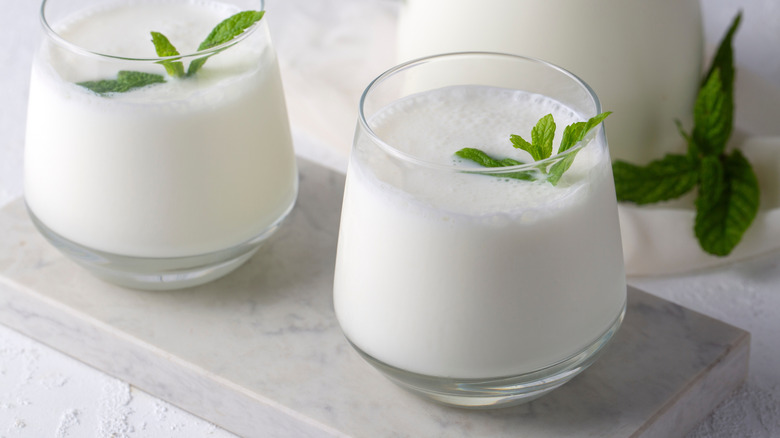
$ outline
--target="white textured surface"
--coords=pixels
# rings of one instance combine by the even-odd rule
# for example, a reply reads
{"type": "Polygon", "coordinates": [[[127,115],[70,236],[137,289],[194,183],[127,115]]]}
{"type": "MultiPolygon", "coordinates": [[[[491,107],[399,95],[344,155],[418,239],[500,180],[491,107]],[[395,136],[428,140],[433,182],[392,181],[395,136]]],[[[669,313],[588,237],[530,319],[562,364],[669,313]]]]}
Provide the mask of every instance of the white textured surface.
{"type": "MultiPolygon", "coordinates": [[[[370,79],[392,63],[394,0],[267,0],[268,11],[277,11],[271,28],[283,65],[292,121],[297,128],[299,153],[323,158],[332,167],[343,169],[353,130],[359,94],[370,79]],[[329,68],[328,60],[338,60],[338,66],[329,68]],[[314,144],[314,137],[324,144],[314,144]]],[[[176,437],[231,436],[211,425],[7,329],[0,327],[0,436],[42,437],[123,436],[176,437]]],[[[696,437],[770,437],[780,435],[780,319],[780,258],[776,255],[691,276],[631,280],[636,286],[753,332],[750,375],[747,384],[691,434],[696,437]]],[[[22,154],[29,64],[37,36],[37,1],[14,1],[5,3],[0,18],[0,65],[5,66],[0,73],[0,192],[0,206],[22,194],[22,154]]],[[[706,0],[703,4],[707,42],[713,46],[739,7],[746,13],[736,46],[738,62],[780,87],[780,58],[777,54],[780,38],[780,4],[775,0],[706,0]]]]}

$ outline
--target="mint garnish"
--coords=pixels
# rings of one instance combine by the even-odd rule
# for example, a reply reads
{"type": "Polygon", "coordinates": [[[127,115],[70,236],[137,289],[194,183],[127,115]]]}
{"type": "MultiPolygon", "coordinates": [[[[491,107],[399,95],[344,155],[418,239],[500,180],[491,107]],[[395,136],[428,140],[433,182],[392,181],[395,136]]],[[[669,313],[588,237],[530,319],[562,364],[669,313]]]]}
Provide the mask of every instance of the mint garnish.
{"type": "MultiPolygon", "coordinates": [[[[261,19],[264,15],[265,11],[243,11],[232,16],[218,24],[198,47],[198,51],[205,50],[220,45],[229,41],[239,35],[250,26],[261,19]]],[[[195,60],[190,63],[187,73],[188,76],[195,74],[212,54],[195,60]]]]}
{"type": "MultiPolygon", "coordinates": [[[[528,152],[535,161],[545,160],[552,155],[553,143],[556,127],[552,114],[547,114],[540,119],[531,131],[531,143],[518,135],[510,134],[510,141],[514,147],[528,152]]],[[[579,142],[583,140],[589,131],[600,124],[612,112],[605,112],[591,118],[586,122],[577,122],[566,127],[557,153],[560,154],[570,149],[579,142]]],[[[510,158],[498,159],[491,157],[483,151],[473,148],[465,148],[456,152],[457,156],[470,160],[484,167],[505,167],[525,164],[510,158]]],[[[557,185],[565,171],[569,169],[579,149],[567,155],[552,165],[549,170],[542,165],[538,168],[544,176],[542,177],[553,185],[557,185]]],[[[535,173],[530,171],[523,171],[505,174],[496,174],[497,177],[505,177],[526,180],[536,180],[535,173]]]]}
{"type": "Polygon", "coordinates": [[[80,82],[76,84],[91,90],[96,93],[103,95],[111,93],[119,93],[153,84],[165,82],[165,78],[161,75],[134,71],[120,71],[117,75],[117,79],[113,80],[104,80],[80,82]]]}
{"type": "Polygon", "coordinates": [[[531,135],[532,142],[530,143],[518,135],[510,134],[510,140],[515,148],[521,149],[529,153],[536,162],[548,158],[552,152],[552,145],[556,127],[552,114],[548,114],[539,120],[532,130],[531,135]]]}
{"type": "MultiPolygon", "coordinates": [[[[524,163],[518,161],[510,158],[506,158],[498,160],[491,157],[481,150],[472,148],[464,148],[456,152],[456,155],[462,158],[471,160],[485,167],[489,167],[493,168],[500,167],[505,167],[523,165],[524,163]]],[[[532,173],[528,171],[520,171],[522,172],[502,173],[497,176],[524,180],[531,181],[535,179],[532,173]]]]}
{"type": "MultiPolygon", "coordinates": [[[[141,72],[127,71],[120,71],[116,79],[80,82],[76,84],[102,95],[125,92],[137,88],[152,84],[165,82],[165,78],[161,75],[141,72]]],[[[205,50],[225,43],[235,38],[264,16],[265,11],[244,11],[233,15],[219,23],[199,46],[198,51],[205,50]]],[[[208,58],[215,54],[211,54],[191,61],[185,75],[183,62],[175,60],[158,61],[165,69],[169,76],[176,78],[188,77],[193,75],[201,68],[208,58]]],[[[173,57],[181,55],[166,36],[161,33],[152,31],[151,36],[157,55],[161,57],[173,57]]]]}
{"type": "Polygon", "coordinates": [[[614,161],[613,168],[617,197],[619,201],[633,202],[641,205],[677,198],[698,186],[694,231],[701,248],[708,253],[719,256],[728,255],[739,242],[758,212],[760,193],[757,179],[751,165],[738,149],[728,153],[724,150],[732,131],[734,106],[733,92],[735,73],[733,58],[732,40],[741,20],[741,12],[735,18],[717,51],[712,65],[702,81],[693,110],[694,126],[691,133],[686,133],[678,120],[678,128],[687,142],[687,154],[669,154],[644,166],[638,166],[622,161],[614,161]]]}
{"type": "MultiPolygon", "coordinates": [[[[161,57],[166,57],[179,56],[180,54],[174,46],[170,42],[167,37],[160,33],[152,31],[151,33],[152,39],[157,55],[161,57]]],[[[181,61],[166,60],[158,62],[163,65],[170,76],[178,78],[185,75],[183,64],[181,61]]]]}

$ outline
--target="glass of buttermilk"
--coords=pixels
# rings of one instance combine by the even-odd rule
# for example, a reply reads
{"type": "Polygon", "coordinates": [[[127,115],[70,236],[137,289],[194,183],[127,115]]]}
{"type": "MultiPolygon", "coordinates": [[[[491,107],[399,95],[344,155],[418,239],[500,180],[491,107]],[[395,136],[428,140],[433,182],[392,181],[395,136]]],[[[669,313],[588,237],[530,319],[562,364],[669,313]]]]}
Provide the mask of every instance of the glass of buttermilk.
{"type": "Polygon", "coordinates": [[[44,0],[40,12],[44,36],[32,66],[25,153],[25,198],[31,218],[43,235],[63,252],[101,278],[128,287],[146,289],[174,289],[200,284],[227,274],[245,262],[276,229],[292,209],[297,196],[298,176],[277,60],[264,16],[231,40],[199,51],[199,46],[220,22],[242,11],[262,11],[262,0],[44,0]],[[158,55],[150,32],[164,34],[180,55],[158,55]],[[128,72],[131,84],[135,75],[150,75],[159,79],[146,86],[130,87],[120,78],[128,72]],[[174,77],[166,70],[177,62],[185,73],[189,64],[206,60],[197,72],[174,77]],[[98,87],[108,83],[108,91],[98,87]]]}
{"type": "Polygon", "coordinates": [[[626,290],[617,208],[606,137],[602,125],[596,126],[585,139],[567,151],[536,162],[509,141],[512,133],[531,140],[531,130],[541,117],[551,113],[559,127],[553,142],[557,151],[564,125],[587,120],[602,111],[597,97],[585,83],[572,74],[546,62],[513,55],[474,52],[439,55],[408,62],[383,73],[368,86],[360,101],[359,118],[348,170],[339,235],[334,284],[334,310],[345,336],[363,358],[401,386],[441,403],[466,407],[499,407],[528,401],[560,386],[590,365],[617,331],[625,312],[626,290]],[[495,157],[510,158],[530,164],[485,168],[454,155],[461,148],[477,148],[495,157]],[[547,179],[548,171],[561,161],[574,157],[570,167],[555,184],[547,179]]]}

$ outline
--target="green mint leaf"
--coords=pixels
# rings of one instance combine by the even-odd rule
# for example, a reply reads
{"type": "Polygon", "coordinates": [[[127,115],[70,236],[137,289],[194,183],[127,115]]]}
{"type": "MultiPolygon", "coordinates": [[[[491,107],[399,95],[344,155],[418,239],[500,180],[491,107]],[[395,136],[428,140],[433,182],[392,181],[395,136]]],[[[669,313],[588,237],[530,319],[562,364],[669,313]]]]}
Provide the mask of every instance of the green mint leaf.
{"type": "MultiPolygon", "coordinates": [[[[492,168],[522,165],[525,163],[509,158],[501,159],[493,158],[481,150],[473,148],[464,148],[454,153],[459,157],[470,160],[484,167],[492,168]]],[[[523,171],[519,172],[512,172],[493,175],[497,177],[504,177],[531,181],[535,179],[530,171],[523,171]]]]}
{"type": "Polygon", "coordinates": [[[699,196],[696,202],[701,206],[711,206],[718,202],[723,192],[725,183],[724,168],[720,157],[716,156],[706,156],[701,159],[699,174],[699,196]]]}
{"type": "Polygon", "coordinates": [[[612,114],[610,110],[599,114],[591,118],[587,122],[587,127],[585,133],[589,132],[593,128],[602,123],[608,116],[612,114]]]}
{"type": "Polygon", "coordinates": [[[586,122],[577,122],[567,126],[564,131],[561,143],[558,150],[558,153],[564,152],[572,147],[579,142],[582,141],[590,130],[597,126],[607,118],[612,112],[607,111],[599,114],[591,118],[586,122]]]}
{"type": "Polygon", "coordinates": [[[615,161],[612,166],[615,183],[616,194],[618,201],[627,201],[641,205],[659,202],[676,198],[688,192],[695,187],[699,179],[699,163],[689,156],[669,154],[662,159],[654,161],[645,166],[639,166],[622,161],[615,161]]]}
{"type": "Polygon", "coordinates": [[[481,150],[473,148],[464,148],[456,152],[456,155],[462,158],[471,160],[485,167],[505,167],[510,166],[523,165],[524,163],[510,158],[500,159],[493,158],[481,150]]]}
{"type": "Polygon", "coordinates": [[[532,130],[531,134],[532,142],[530,143],[518,135],[511,135],[510,140],[516,148],[524,150],[530,154],[535,161],[539,161],[548,158],[552,152],[552,147],[556,126],[552,114],[548,114],[539,120],[532,130]]]}
{"type": "MultiPolygon", "coordinates": [[[[584,139],[588,132],[597,126],[609,116],[612,112],[605,112],[591,118],[586,122],[577,122],[567,126],[564,130],[563,137],[557,153],[559,154],[566,151],[584,139]]],[[[571,166],[579,150],[576,150],[555,163],[550,168],[548,180],[553,186],[557,185],[563,175],[571,166]]]]}
{"type": "Polygon", "coordinates": [[[550,158],[552,152],[552,148],[556,127],[552,114],[548,114],[540,119],[532,130],[532,141],[539,152],[541,158],[535,158],[535,160],[550,158]]]}
{"type": "MultiPolygon", "coordinates": [[[[179,56],[180,54],[174,46],[170,42],[167,37],[160,33],[152,31],[151,34],[153,43],[158,56],[163,57],[179,56]]],[[[179,78],[185,75],[183,63],[179,61],[166,60],[158,62],[163,65],[170,76],[179,78]]]]}
{"type": "Polygon", "coordinates": [[[78,85],[87,88],[96,93],[103,95],[114,93],[120,93],[158,83],[165,83],[165,78],[161,75],[153,74],[149,73],[132,71],[119,71],[116,80],[111,80],[88,81],[76,83],[78,85]]]}
{"type": "Polygon", "coordinates": [[[562,159],[554,163],[551,167],[549,173],[548,180],[553,186],[557,185],[563,175],[564,172],[569,169],[572,164],[574,160],[576,155],[581,149],[572,152],[568,154],[562,159]]]}
{"type": "Polygon", "coordinates": [[[560,153],[571,148],[572,147],[583,138],[585,134],[586,122],[576,122],[565,127],[564,130],[562,139],[559,148],[558,153],[560,153]]]}
{"type": "Polygon", "coordinates": [[[757,215],[760,195],[758,181],[749,163],[738,149],[723,158],[722,171],[714,170],[715,165],[710,164],[713,168],[709,172],[706,180],[702,179],[699,195],[696,203],[697,211],[694,230],[702,249],[711,254],[718,256],[726,256],[734,249],[757,215]]]}
{"type": "Polygon", "coordinates": [[[734,81],[736,72],[733,59],[734,58],[732,44],[734,36],[740,24],[742,15],[740,11],[732,22],[730,27],[721,42],[717,50],[710,69],[703,79],[702,86],[710,79],[715,70],[719,70],[724,88],[727,94],[732,94],[734,81]]]}
{"type": "MultiPolygon", "coordinates": [[[[525,151],[530,153],[535,160],[537,160],[534,153],[534,149],[533,145],[518,135],[512,134],[510,136],[510,140],[514,147],[525,151]]],[[[536,154],[537,156],[540,154],[536,154]]]]}
{"type": "Polygon", "coordinates": [[[713,59],[711,67],[703,79],[694,109],[694,126],[693,135],[699,153],[713,155],[722,153],[731,134],[733,123],[734,102],[733,91],[736,72],[732,45],[733,39],[741,21],[741,12],[735,18],[719,46],[713,59]]]}
{"type": "Polygon", "coordinates": [[[459,157],[473,161],[478,164],[484,167],[503,167],[504,165],[498,160],[491,157],[487,154],[479,149],[471,148],[464,148],[454,153],[459,157]]]}
{"type": "MultiPolygon", "coordinates": [[[[261,19],[264,15],[265,11],[242,11],[224,20],[218,24],[198,47],[198,51],[205,50],[222,44],[228,42],[242,33],[253,24],[261,19]]],[[[209,55],[192,61],[189,66],[187,73],[188,76],[195,74],[203,65],[211,55],[209,55]]]]}
{"type": "Polygon", "coordinates": [[[698,93],[694,108],[694,125],[693,138],[699,152],[706,155],[717,155],[723,152],[731,133],[733,114],[733,102],[725,90],[721,80],[720,69],[715,69],[698,93]]]}
{"type": "Polygon", "coordinates": [[[190,62],[186,75],[191,76],[198,72],[206,61],[212,55],[209,55],[196,59],[190,62]]]}

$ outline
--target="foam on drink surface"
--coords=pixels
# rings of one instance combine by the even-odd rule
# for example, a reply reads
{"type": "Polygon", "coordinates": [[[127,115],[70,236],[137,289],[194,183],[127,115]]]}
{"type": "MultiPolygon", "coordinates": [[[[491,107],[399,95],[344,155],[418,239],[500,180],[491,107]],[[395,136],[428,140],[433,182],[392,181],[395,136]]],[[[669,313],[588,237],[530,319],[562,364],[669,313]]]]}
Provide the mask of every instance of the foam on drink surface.
{"type": "Polygon", "coordinates": [[[605,160],[606,151],[596,144],[579,151],[571,168],[567,170],[557,187],[545,181],[527,181],[508,178],[469,174],[470,170],[485,169],[475,163],[456,157],[455,152],[462,148],[477,148],[496,158],[513,158],[527,164],[535,162],[530,154],[511,145],[510,134],[519,135],[530,142],[532,129],[543,115],[552,114],[557,127],[553,147],[553,154],[557,151],[564,127],[575,122],[586,121],[585,117],[557,101],[541,95],[506,89],[478,86],[444,88],[411,96],[397,102],[381,111],[368,122],[378,138],[391,147],[415,159],[435,164],[449,166],[461,172],[448,177],[445,183],[440,177],[440,170],[410,172],[379,155],[367,156],[367,167],[384,191],[400,190],[409,194],[409,202],[424,201],[440,210],[473,216],[480,216],[501,213],[530,217],[539,215],[538,209],[558,210],[563,207],[583,185],[595,164],[605,160]]]}
{"type": "MultiPolygon", "coordinates": [[[[117,73],[115,64],[95,62],[88,56],[76,62],[69,52],[51,49],[42,53],[50,67],[47,71],[49,79],[60,81],[64,91],[70,92],[74,98],[91,100],[91,104],[98,106],[158,102],[170,102],[169,106],[154,106],[147,110],[165,113],[191,110],[193,106],[176,104],[184,99],[199,98],[217,103],[215,93],[203,93],[203,90],[218,84],[228,91],[231,83],[241,81],[274,60],[263,45],[249,44],[239,45],[209,58],[207,68],[200,70],[195,78],[179,79],[168,77],[157,62],[152,61],[158,57],[151,39],[150,31],[159,32],[166,36],[182,55],[195,53],[199,44],[218,23],[239,11],[235,6],[219,2],[203,1],[178,2],[152,1],[110,3],[80,11],[55,24],[53,30],[67,42],[93,53],[133,59],[149,59],[146,63],[136,62],[131,68],[135,71],[162,74],[166,77],[166,87],[150,86],[113,94],[111,100],[103,99],[78,86],[77,82],[112,79],[117,73]],[[267,63],[257,63],[262,56],[267,63]]],[[[227,91],[218,100],[238,97],[227,91]]],[[[186,69],[193,56],[181,59],[186,69]]]]}

